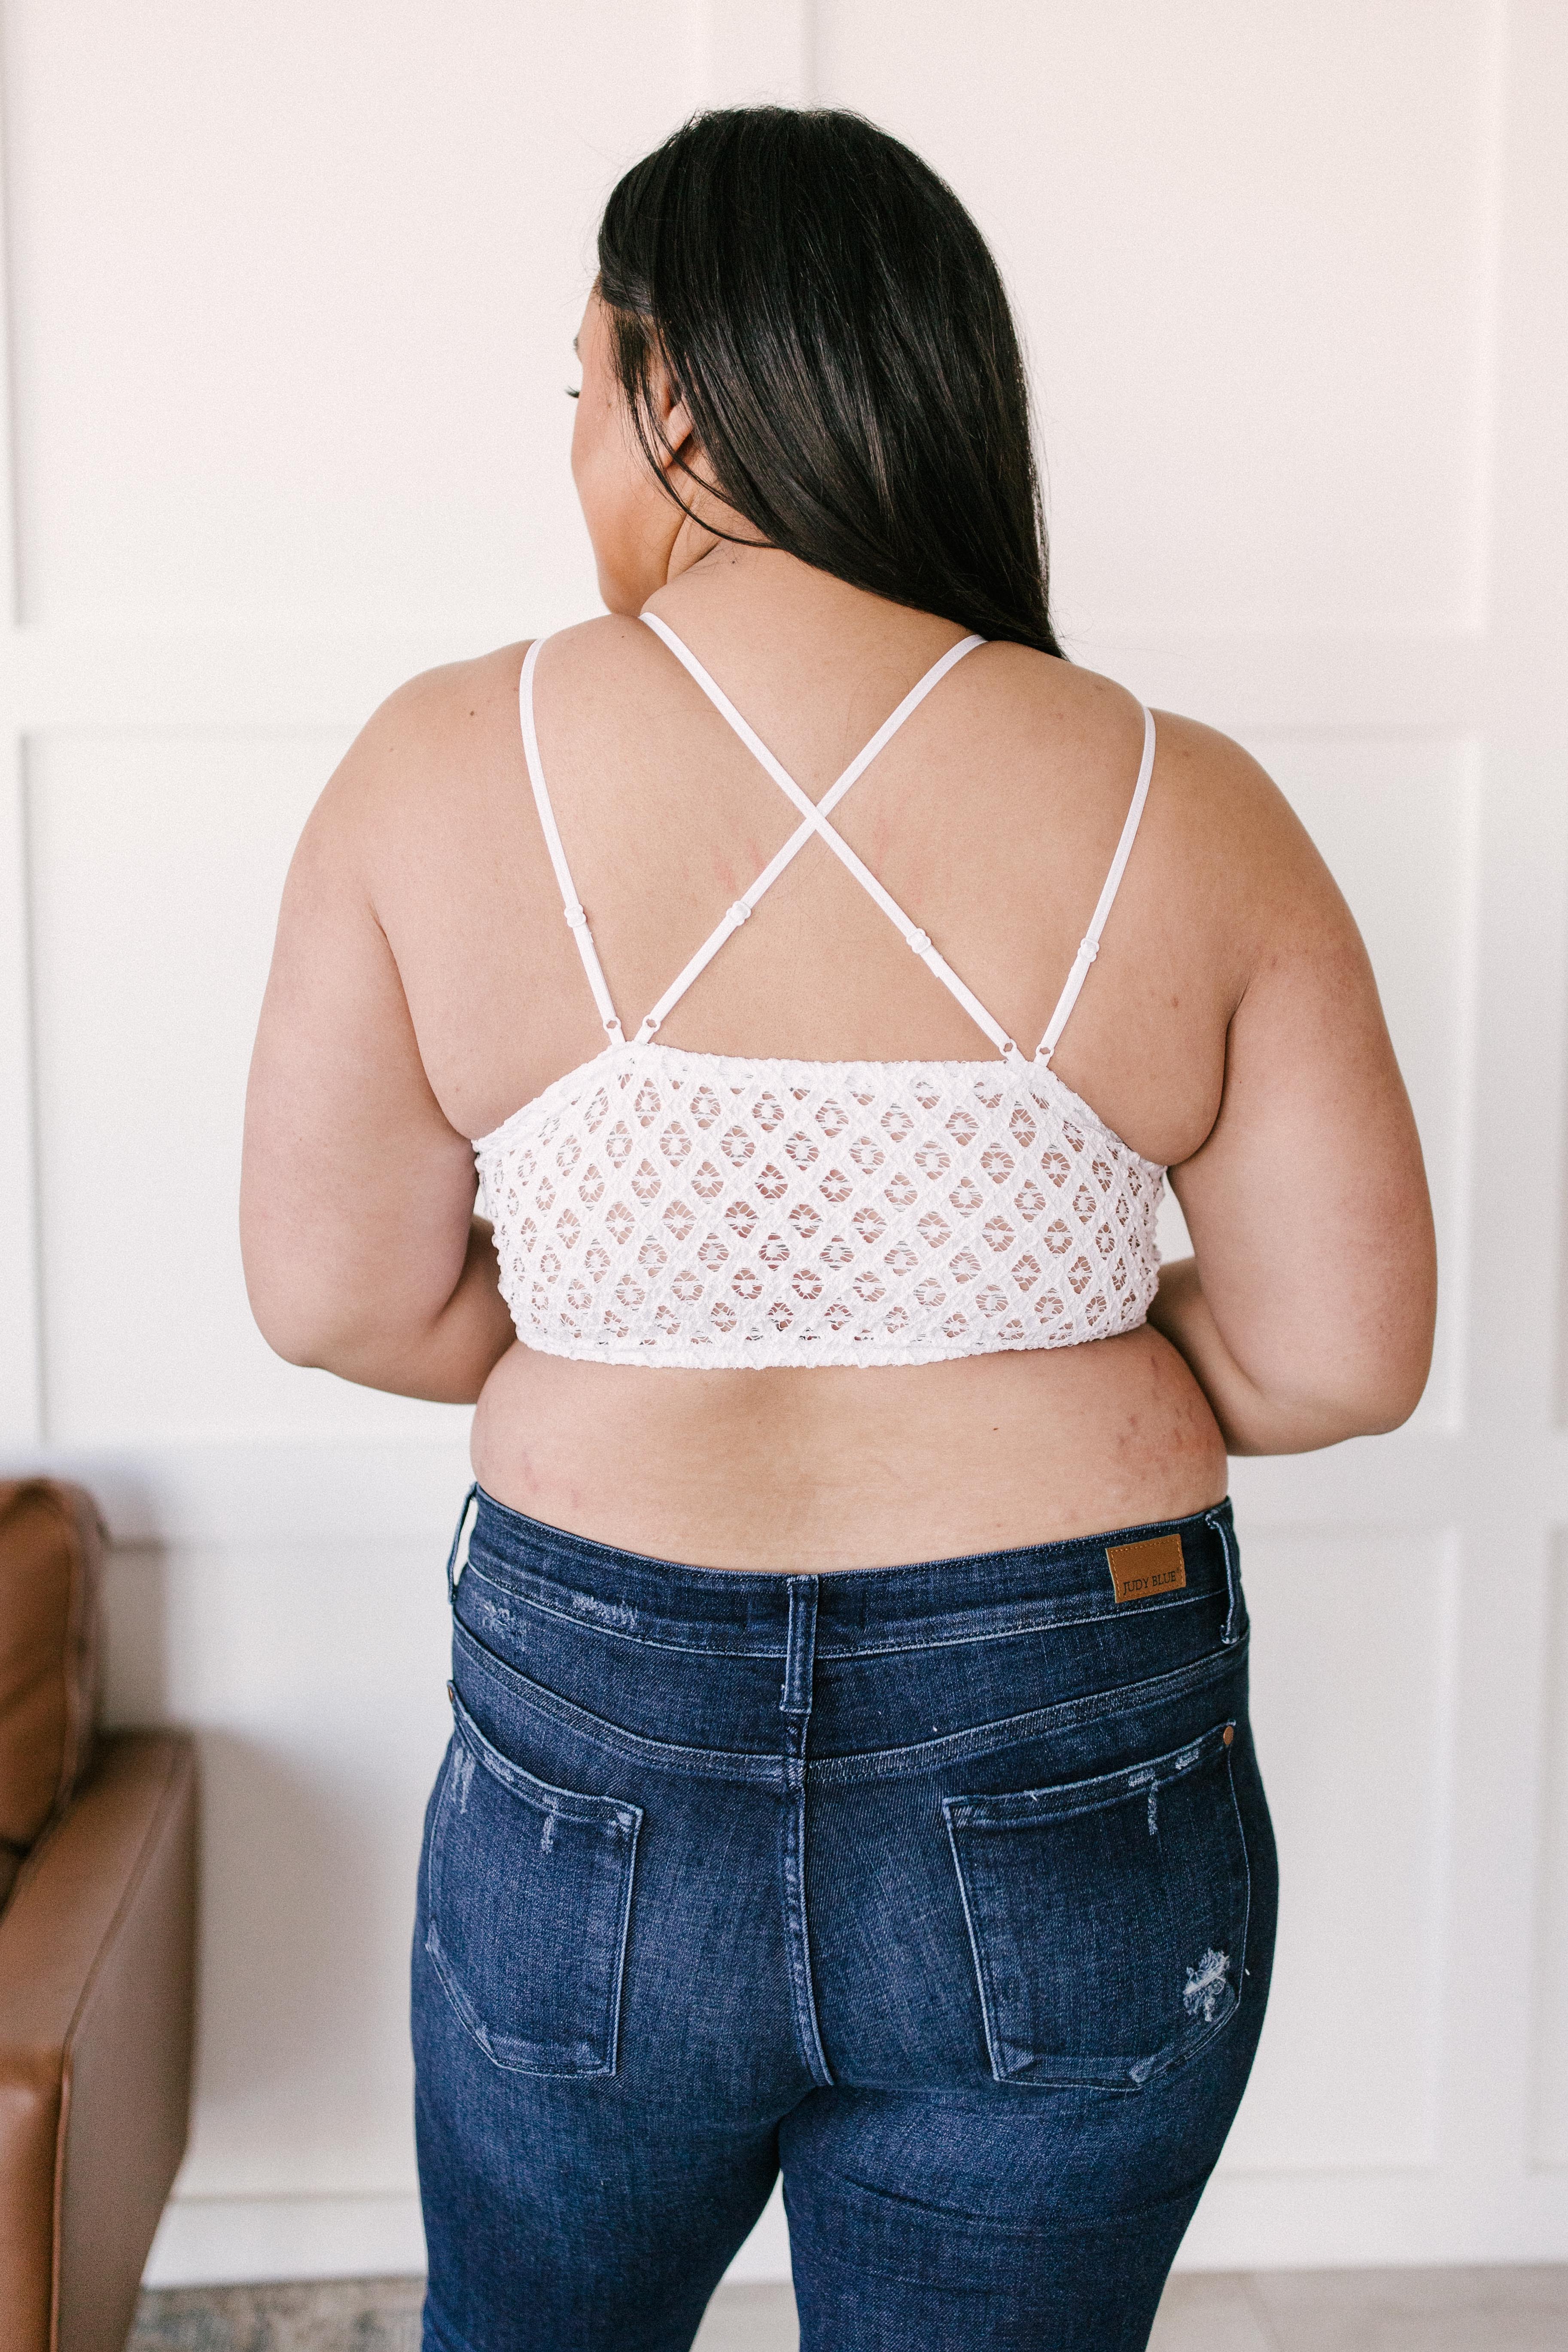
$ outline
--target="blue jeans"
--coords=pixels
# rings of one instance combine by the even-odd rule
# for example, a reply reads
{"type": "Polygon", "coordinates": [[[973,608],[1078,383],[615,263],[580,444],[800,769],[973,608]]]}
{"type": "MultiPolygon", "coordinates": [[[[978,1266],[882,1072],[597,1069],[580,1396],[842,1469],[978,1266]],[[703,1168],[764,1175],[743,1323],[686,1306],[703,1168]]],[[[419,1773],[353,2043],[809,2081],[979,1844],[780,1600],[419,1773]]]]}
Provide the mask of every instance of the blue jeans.
{"type": "Polygon", "coordinates": [[[1247,1624],[1230,1507],[1116,1535],[869,1571],[792,1575],[689,1568],[622,1551],[537,1523],[481,1496],[455,1601],[452,1739],[427,1810],[413,1966],[419,2159],[430,2262],[426,2352],[682,2352],[782,2167],[805,2352],[1132,2352],[1145,2344],[1163,2280],[1240,2101],[1263,2018],[1275,1925],[1275,1851],[1247,1719],[1247,1624]]]}

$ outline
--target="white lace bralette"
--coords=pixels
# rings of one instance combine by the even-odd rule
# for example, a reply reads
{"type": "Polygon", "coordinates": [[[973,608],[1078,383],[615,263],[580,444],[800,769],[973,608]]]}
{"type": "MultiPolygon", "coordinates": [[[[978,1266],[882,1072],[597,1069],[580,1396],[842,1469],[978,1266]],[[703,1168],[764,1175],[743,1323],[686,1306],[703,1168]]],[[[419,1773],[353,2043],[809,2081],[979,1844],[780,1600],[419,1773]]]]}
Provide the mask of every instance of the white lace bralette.
{"type": "Polygon", "coordinates": [[[610,999],[585,913],[576,898],[541,765],[531,696],[540,643],[529,648],[519,691],[529,777],[566,911],[610,1044],[474,1144],[484,1209],[493,1221],[501,1289],[522,1342],[548,1353],[592,1360],[685,1368],[921,1363],[1005,1349],[1068,1345],[1129,1330],[1144,1322],[1159,1273],[1155,1226],[1165,1171],[1129,1148],[1049,1069],[1050,1058],[1097,952],[1147,797],[1155,746],[1150,713],[1133,798],[1101,896],[1037,1055],[1026,1057],[828,823],[832,810],[942,677],[983,640],[966,636],[931,668],[817,804],[813,804],[665,622],[643,615],[799,811],[802,823],[626,1041],[610,999]],[[728,1056],[662,1046],[654,1035],[668,1013],[814,833],[853,874],[999,1049],[997,1061],[831,1062],[728,1056]]]}

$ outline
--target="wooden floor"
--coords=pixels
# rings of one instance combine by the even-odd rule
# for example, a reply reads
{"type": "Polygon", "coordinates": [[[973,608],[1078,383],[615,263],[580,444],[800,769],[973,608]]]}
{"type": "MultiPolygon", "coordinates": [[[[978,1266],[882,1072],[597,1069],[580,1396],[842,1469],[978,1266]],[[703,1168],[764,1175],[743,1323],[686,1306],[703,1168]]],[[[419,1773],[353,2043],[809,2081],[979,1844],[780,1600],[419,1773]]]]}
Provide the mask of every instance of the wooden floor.
{"type": "MultiPolygon", "coordinates": [[[[1185,2274],[1172,2279],[1156,2326],[1150,2352],[1568,2352],[1568,2266],[1473,2269],[1185,2274]]],[[[421,2281],[407,2279],[144,2292],[128,2352],[418,2352],[421,2281]]],[[[695,2352],[798,2352],[794,2305],[787,2286],[721,2287],[698,2336],[695,2352]]]]}

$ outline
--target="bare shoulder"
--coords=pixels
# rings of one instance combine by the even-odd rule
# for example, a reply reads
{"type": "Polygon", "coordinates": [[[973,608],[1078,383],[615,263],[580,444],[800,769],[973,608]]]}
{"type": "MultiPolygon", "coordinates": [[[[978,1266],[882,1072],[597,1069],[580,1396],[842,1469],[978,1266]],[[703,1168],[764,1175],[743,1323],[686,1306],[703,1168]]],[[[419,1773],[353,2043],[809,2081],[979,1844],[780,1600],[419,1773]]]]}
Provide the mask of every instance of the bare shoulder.
{"type": "MultiPolygon", "coordinates": [[[[439,875],[464,887],[501,841],[523,877],[537,864],[543,879],[542,842],[522,814],[531,808],[520,725],[519,679],[531,641],[521,640],[415,676],[395,688],[370,716],[324,786],[305,828],[295,859],[296,887],[315,881],[340,898],[346,893],[366,903],[386,926],[404,930],[421,897],[439,875]]],[[[546,640],[552,702],[564,683],[570,700],[595,703],[649,650],[659,651],[649,632],[623,618],[605,616],[561,631],[546,640]]]]}
{"type": "MultiPolygon", "coordinates": [[[[323,787],[300,837],[291,869],[290,898],[321,906],[356,902],[401,936],[438,881],[462,890],[500,855],[516,870],[522,889],[549,884],[542,838],[532,821],[519,713],[520,678],[531,641],[522,640],[416,675],[396,688],[371,714],[323,787]]],[[[606,615],[561,631],[545,641],[549,677],[543,709],[560,710],[563,702],[598,713],[635,708],[637,694],[616,691],[621,680],[643,682],[642,662],[662,653],[650,632],[631,621],[606,615]]]]}
{"type": "Polygon", "coordinates": [[[441,835],[481,830],[499,795],[515,796],[521,759],[518,714],[519,678],[527,646],[526,640],[418,674],[396,688],[373,712],[328,780],[311,813],[296,855],[296,867],[357,882],[375,899],[380,877],[441,835]]]}
{"type": "Polygon", "coordinates": [[[967,674],[973,695],[988,699],[1037,737],[1042,730],[1079,764],[1088,756],[1092,766],[1104,755],[1114,760],[1142,727],[1137,698],[1114,679],[1015,642],[990,643],[958,671],[960,680],[967,674]]]}
{"type": "MultiPolygon", "coordinates": [[[[1184,898],[1229,927],[1239,962],[1248,967],[1289,934],[1302,936],[1348,925],[1349,914],[1331,874],[1285,794],[1252,753],[1216,728],[1173,711],[1155,709],[1155,766],[1140,835],[1140,863],[1168,877],[1184,898]]],[[[1110,696],[1133,701],[1122,688],[1085,675],[1074,696],[1089,719],[1110,696]]]]}
{"type": "MultiPolygon", "coordinates": [[[[1178,713],[1155,709],[1155,763],[1136,849],[1123,885],[1127,909],[1146,934],[1173,924],[1199,943],[1224,1000],[1234,1007],[1261,969],[1297,955],[1360,954],[1353,921],[1332,877],[1283,792],[1250,751],[1218,729],[1178,713]]],[[[1100,847],[1125,814],[1142,740],[1142,708],[1129,690],[1110,678],[1043,656],[1026,655],[1031,671],[1024,688],[1039,723],[1063,748],[1077,793],[1103,794],[1100,847]]]]}
{"type": "MultiPolygon", "coordinates": [[[[332,781],[331,790],[350,803],[363,795],[382,814],[402,794],[418,795],[433,787],[448,790],[458,777],[483,778],[498,750],[510,772],[521,757],[519,710],[520,675],[532,641],[521,640],[480,656],[421,673],[395,690],[370,718],[332,781]]],[[[552,700],[563,685],[573,697],[585,688],[601,690],[646,657],[657,663],[660,652],[649,631],[621,616],[603,615],[552,634],[541,646],[540,677],[547,670],[552,700]]]]}
{"type": "Polygon", "coordinates": [[[518,684],[526,642],[421,673],[395,688],[367,719],[324,790],[316,814],[337,829],[373,830],[472,769],[475,752],[516,731],[518,684]]]}
{"type": "Polygon", "coordinates": [[[1254,756],[1215,727],[1166,710],[1155,710],[1156,771],[1163,797],[1181,821],[1200,835],[1206,854],[1224,856],[1227,866],[1300,856],[1310,845],[1282,792],[1254,756]]]}
{"type": "MultiPolygon", "coordinates": [[[[1155,711],[1156,752],[1152,783],[1143,824],[1165,850],[1185,846],[1230,886],[1251,887],[1282,876],[1298,884],[1322,869],[1309,838],[1280,791],[1251,753],[1215,728],[1162,709],[1155,711]]],[[[1000,682],[1009,721],[1037,747],[1046,747],[1049,766],[1069,780],[1075,799],[1091,801],[1101,791],[1124,813],[1142,749],[1142,707],[1131,690],[1110,677],[1023,646],[999,645],[986,649],[992,687],[1000,682]]]]}
{"type": "Polygon", "coordinates": [[[1310,951],[1335,940],[1349,943],[1356,939],[1353,919],[1322,857],[1280,788],[1249,752],[1216,729],[1175,714],[1156,712],[1158,802],[1152,792],[1150,807],[1157,839],[1165,836],[1190,873],[1201,874],[1235,924],[1237,950],[1249,973],[1294,947],[1310,951]]]}
{"type": "Polygon", "coordinates": [[[668,659],[653,631],[635,617],[605,613],[567,627],[549,637],[545,657],[554,680],[573,692],[587,685],[599,688],[627,673],[639,675],[666,667],[668,659]]]}
{"type": "MultiPolygon", "coordinates": [[[[524,639],[416,676],[396,688],[369,718],[339,772],[346,781],[372,788],[414,783],[468,758],[475,743],[498,724],[509,745],[517,740],[520,673],[532,641],[524,639]]],[[[551,672],[566,674],[575,682],[602,676],[646,647],[658,654],[649,632],[629,619],[606,614],[564,628],[542,642],[551,672]]]]}

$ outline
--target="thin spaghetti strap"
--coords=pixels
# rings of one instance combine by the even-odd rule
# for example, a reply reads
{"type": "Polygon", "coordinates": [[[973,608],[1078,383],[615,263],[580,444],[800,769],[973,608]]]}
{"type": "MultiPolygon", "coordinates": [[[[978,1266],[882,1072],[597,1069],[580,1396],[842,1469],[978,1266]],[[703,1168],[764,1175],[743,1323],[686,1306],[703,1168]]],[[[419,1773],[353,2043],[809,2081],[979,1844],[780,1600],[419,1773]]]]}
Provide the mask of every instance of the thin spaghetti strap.
{"type": "Polygon", "coordinates": [[[551,861],[563,901],[565,920],[573,931],[603,1025],[614,1044],[624,1043],[624,1034],[605,982],[584,908],[578,900],[545,782],[538,745],[533,703],[533,675],[543,639],[533,641],[522,664],[519,693],[522,740],[529,777],[551,861]]]}
{"type": "Polygon", "coordinates": [[[1113,860],[1085,935],[1035,1058],[1047,1067],[1091,965],[1098,956],[1102,931],[1114,902],[1134,843],[1148,794],[1155,751],[1155,728],[1152,711],[1143,707],[1144,733],[1142,754],[1131,803],[1122,828],[1113,860]]]}

